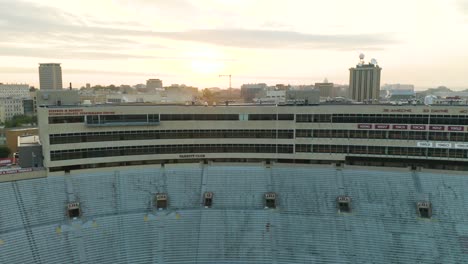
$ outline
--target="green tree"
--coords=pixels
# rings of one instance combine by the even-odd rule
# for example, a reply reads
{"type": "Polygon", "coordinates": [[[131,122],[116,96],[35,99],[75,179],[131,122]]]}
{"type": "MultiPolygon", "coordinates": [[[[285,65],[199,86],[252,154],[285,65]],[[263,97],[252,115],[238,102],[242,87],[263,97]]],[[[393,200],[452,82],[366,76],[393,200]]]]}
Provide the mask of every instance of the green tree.
{"type": "Polygon", "coordinates": [[[8,158],[11,153],[11,150],[6,146],[0,146],[0,158],[8,158]]]}
{"type": "Polygon", "coordinates": [[[208,89],[203,89],[202,94],[202,96],[203,100],[209,103],[212,103],[214,100],[214,96],[212,92],[208,89]]]}
{"type": "Polygon", "coordinates": [[[14,116],[12,119],[5,122],[5,127],[9,128],[16,127],[20,126],[24,124],[28,124],[37,123],[37,117],[34,116],[32,117],[24,115],[16,115],[18,116],[14,116]]]}

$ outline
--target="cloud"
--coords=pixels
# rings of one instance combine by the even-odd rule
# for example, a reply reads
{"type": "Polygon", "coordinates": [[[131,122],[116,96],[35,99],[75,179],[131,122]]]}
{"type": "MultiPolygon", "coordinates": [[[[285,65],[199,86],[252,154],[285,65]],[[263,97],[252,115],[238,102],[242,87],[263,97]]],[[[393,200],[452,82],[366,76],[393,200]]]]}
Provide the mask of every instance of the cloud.
{"type": "Polygon", "coordinates": [[[468,16],[468,0],[457,0],[458,8],[465,16],[468,16]]]}
{"type": "Polygon", "coordinates": [[[170,59],[164,57],[130,54],[126,54],[109,52],[97,51],[74,51],[73,49],[53,48],[41,48],[19,47],[0,47],[0,56],[30,57],[41,58],[71,59],[87,59],[91,60],[112,59],[170,59]]]}
{"type": "Polygon", "coordinates": [[[350,35],[341,34],[330,35],[308,34],[300,33],[292,31],[268,30],[223,29],[214,29],[212,30],[194,30],[182,32],[166,32],[152,33],[157,36],[164,37],[176,40],[192,41],[208,43],[217,45],[246,48],[307,48],[354,49],[366,46],[372,47],[377,46],[381,46],[397,42],[387,34],[358,34],[350,35]]]}
{"type": "MultiPolygon", "coordinates": [[[[191,56],[167,56],[147,55],[143,55],[127,53],[122,53],[98,51],[76,51],[72,49],[54,48],[56,49],[46,48],[13,47],[0,46],[0,56],[28,57],[58,59],[75,59],[98,60],[109,60],[116,59],[120,60],[125,59],[146,59],[169,60],[193,60],[198,58],[191,56]]],[[[235,61],[231,59],[203,59],[207,61],[235,61]]]]}
{"type": "MultiPolygon", "coordinates": [[[[98,18],[77,15],[54,7],[19,1],[0,0],[0,32],[2,36],[2,42],[0,56],[13,56],[51,58],[96,59],[191,59],[189,58],[150,55],[145,54],[155,54],[155,50],[166,49],[160,43],[162,39],[185,42],[197,42],[228,47],[262,49],[331,49],[338,50],[379,49],[396,42],[392,34],[333,34],[326,35],[302,33],[289,30],[270,23],[270,26],[276,26],[276,29],[250,29],[230,28],[208,29],[195,29],[183,31],[156,31],[144,26],[137,22],[117,21],[103,21],[98,18]]],[[[169,4],[165,1],[156,0],[161,3],[165,3],[164,8],[174,8],[175,4],[169,4]]],[[[183,0],[177,0],[177,3],[187,3],[183,0]]]]}
{"type": "MultiPolygon", "coordinates": [[[[88,75],[108,75],[129,76],[151,76],[155,73],[149,72],[139,72],[117,71],[100,70],[78,69],[70,69],[66,68],[62,70],[68,75],[71,74],[75,74],[79,75],[83,74],[88,75]]],[[[12,67],[0,67],[0,72],[4,74],[37,74],[39,68],[34,68],[12,67]]],[[[158,73],[158,76],[165,77],[174,76],[171,74],[158,73]]]]}
{"type": "Polygon", "coordinates": [[[85,16],[77,16],[71,13],[52,7],[19,1],[10,1],[0,0],[0,33],[2,40],[0,47],[0,56],[10,56],[54,58],[95,59],[160,58],[159,56],[141,55],[143,50],[153,55],[155,50],[167,48],[151,39],[145,41],[135,38],[130,38],[126,36],[145,36],[143,34],[127,29],[141,27],[140,23],[121,21],[105,21],[85,16]],[[109,28],[111,24],[114,28],[109,28]]]}

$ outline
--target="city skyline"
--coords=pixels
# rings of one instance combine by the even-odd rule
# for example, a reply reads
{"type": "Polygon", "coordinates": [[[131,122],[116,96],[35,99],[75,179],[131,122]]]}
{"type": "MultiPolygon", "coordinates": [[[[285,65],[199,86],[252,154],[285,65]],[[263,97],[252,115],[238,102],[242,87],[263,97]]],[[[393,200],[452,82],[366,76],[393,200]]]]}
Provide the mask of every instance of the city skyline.
{"type": "Polygon", "coordinates": [[[468,0],[395,1],[379,2],[366,0],[350,1],[289,1],[287,5],[282,1],[187,0],[165,1],[93,1],[87,0],[74,3],[53,0],[41,1],[22,1],[0,0],[0,33],[5,36],[0,45],[0,56],[4,64],[0,65],[0,82],[39,84],[37,63],[54,62],[63,64],[63,84],[71,82],[76,89],[87,84],[138,84],[152,78],[162,79],[165,84],[182,83],[202,88],[216,86],[225,88],[229,85],[225,78],[219,78],[218,74],[232,74],[233,87],[255,82],[301,84],[318,82],[326,78],[335,83],[347,84],[349,80],[349,68],[357,65],[359,52],[366,53],[366,61],[376,57],[382,68],[382,83],[412,83],[418,90],[443,85],[455,90],[468,88],[466,60],[468,56],[468,0]]]}

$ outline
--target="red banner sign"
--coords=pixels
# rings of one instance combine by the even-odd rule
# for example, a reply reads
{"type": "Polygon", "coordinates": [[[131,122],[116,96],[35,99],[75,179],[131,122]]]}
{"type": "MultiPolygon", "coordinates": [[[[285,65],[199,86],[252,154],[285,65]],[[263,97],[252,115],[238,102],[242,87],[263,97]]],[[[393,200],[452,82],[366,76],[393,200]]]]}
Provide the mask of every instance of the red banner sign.
{"type": "Polygon", "coordinates": [[[13,163],[13,159],[9,158],[0,158],[0,167],[3,166],[7,166],[12,164],[13,163]]]}
{"type": "Polygon", "coordinates": [[[390,127],[390,125],[389,125],[378,124],[374,125],[375,129],[389,129],[390,127]]]}
{"type": "Polygon", "coordinates": [[[408,129],[408,125],[393,125],[392,128],[395,129],[407,130],[408,129]]]}
{"type": "Polygon", "coordinates": [[[426,125],[411,125],[411,130],[426,130],[426,125]]]}
{"type": "Polygon", "coordinates": [[[372,129],[372,124],[358,124],[358,129],[372,129]]]}
{"type": "Polygon", "coordinates": [[[462,126],[448,126],[448,130],[451,131],[464,131],[464,127],[462,126]]]}
{"type": "Polygon", "coordinates": [[[31,172],[32,170],[32,168],[25,168],[21,169],[16,169],[0,171],[0,175],[13,174],[15,174],[25,172],[31,172]]]}
{"type": "Polygon", "coordinates": [[[445,127],[443,126],[435,126],[431,125],[433,126],[429,126],[429,130],[441,131],[445,130],[445,127]]]}

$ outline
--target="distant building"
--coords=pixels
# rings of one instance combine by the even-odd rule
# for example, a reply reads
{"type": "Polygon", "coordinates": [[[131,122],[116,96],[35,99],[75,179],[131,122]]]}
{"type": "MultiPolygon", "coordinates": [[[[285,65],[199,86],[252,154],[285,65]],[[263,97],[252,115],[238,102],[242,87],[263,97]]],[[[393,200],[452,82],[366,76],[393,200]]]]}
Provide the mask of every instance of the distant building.
{"type": "Polygon", "coordinates": [[[394,91],[392,90],[405,91],[410,91],[414,92],[414,85],[410,84],[384,84],[381,88],[381,90],[394,91]]]}
{"type": "Polygon", "coordinates": [[[25,84],[0,84],[0,98],[29,98],[29,85],[25,84]]]}
{"type": "Polygon", "coordinates": [[[324,82],[320,83],[315,83],[315,88],[319,90],[320,92],[320,97],[330,97],[332,98],[337,96],[336,93],[336,91],[334,87],[334,84],[327,81],[329,80],[325,79],[324,82]]]}
{"type": "Polygon", "coordinates": [[[289,90],[291,87],[291,85],[280,84],[276,84],[274,89],[277,90],[289,90]]]}
{"type": "Polygon", "coordinates": [[[286,101],[286,90],[265,90],[267,91],[262,91],[257,94],[258,97],[257,97],[253,100],[258,103],[274,103],[276,104],[281,103],[285,103],[286,101]]]}
{"type": "Polygon", "coordinates": [[[335,83],[335,89],[336,97],[348,97],[349,95],[349,86],[347,85],[336,85],[335,83]]]}
{"type": "Polygon", "coordinates": [[[77,90],[41,90],[37,92],[36,99],[36,103],[37,107],[44,106],[79,105],[80,103],[80,96],[77,90]]]}
{"type": "Polygon", "coordinates": [[[243,84],[241,87],[241,96],[244,100],[246,102],[252,102],[258,93],[267,89],[267,84],[263,83],[259,83],[257,84],[243,84]]]}
{"type": "Polygon", "coordinates": [[[382,86],[380,91],[381,97],[387,100],[394,101],[403,101],[407,100],[414,99],[415,96],[414,85],[408,84],[386,84],[382,86]]]}
{"type": "Polygon", "coordinates": [[[23,99],[19,98],[0,98],[0,122],[4,122],[12,119],[14,116],[19,115],[23,115],[24,113],[23,103],[23,99]]]}
{"type": "Polygon", "coordinates": [[[35,109],[34,99],[30,98],[23,99],[23,105],[24,115],[33,116],[35,113],[36,112],[35,109]]]}
{"type": "Polygon", "coordinates": [[[59,63],[42,63],[39,67],[40,90],[61,90],[63,89],[62,80],[62,72],[61,67],[59,63]]]}
{"type": "Polygon", "coordinates": [[[18,151],[19,161],[19,166],[22,168],[43,167],[43,163],[42,146],[39,140],[39,136],[35,135],[29,135],[27,136],[19,136],[17,141],[18,145],[17,147],[18,151]]]}
{"type": "Polygon", "coordinates": [[[162,80],[158,79],[148,79],[146,83],[146,88],[147,90],[151,90],[162,89],[163,87],[163,85],[162,80]]]}
{"type": "Polygon", "coordinates": [[[154,93],[140,94],[110,94],[106,96],[107,100],[107,103],[161,103],[163,100],[161,93],[162,92],[152,92],[154,93]]]}
{"type": "Polygon", "coordinates": [[[172,85],[164,88],[165,90],[162,95],[163,97],[163,102],[172,103],[176,103],[189,102],[194,101],[198,94],[198,88],[184,85],[178,85],[174,84],[172,85]]]}
{"type": "Polygon", "coordinates": [[[209,91],[214,92],[220,92],[221,90],[221,88],[217,87],[210,87],[212,88],[207,88],[209,91]]]}
{"type": "Polygon", "coordinates": [[[37,113],[37,91],[39,90],[34,90],[36,91],[31,91],[29,92],[29,96],[32,100],[33,106],[33,112],[35,116],[37,113]]]}
{"type": "Polygon", "coordinates": [[[29,128],[18,128],[6,129],[5,134],[7,147],[11,150],[12,153],[18,152],[18,138],[21,136],[39,135],[39,132],[37,127],[31,127],[29,128]]]}
{"type": "Polygon", "coordinates": [[[457,98],[455,97],[464,98],[468,98],[468,92],[460,91],[453,91],[451,92],[434,92],[434,95],[438,96],[442,98],[457,98]]]}
{"type": "Polygon", "coordinates": [[[90,89],[91,88],[91,84],[90,83],[86,83],[86,89],[90,89]]]}
{"type": "Polygon", "coordinates": [[[91,104],[105,104],[107,100],[107,95],[111,94],[112,91],[107,89],[101,89],[95,90],[87,89],[85,90],[80,90],[79,93],[80,98],[80,102],[83,103],[87,101],[91,102],[91,104]]]}
{"type": "Polygon", "coordinates": [[[316,89],[311,89],[309,90],[290,90],[286,91],[286,103],[294,103],[310,105],[313,104],[315,105],[320,103],[320,91],[316,89]]]}
{"type": "Polygon", "coordinates": [[[350,68],[350,81],[349,86],[350,98],[358,102],[378,102],[380,95],[380,84],[381,68],[377,64],[377,62],[373,59],[371,63],[365,64],[364,61],[364,56],[362,53],[360,56],[360,63],[354,68],[350,68]]]}

